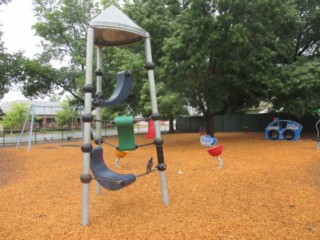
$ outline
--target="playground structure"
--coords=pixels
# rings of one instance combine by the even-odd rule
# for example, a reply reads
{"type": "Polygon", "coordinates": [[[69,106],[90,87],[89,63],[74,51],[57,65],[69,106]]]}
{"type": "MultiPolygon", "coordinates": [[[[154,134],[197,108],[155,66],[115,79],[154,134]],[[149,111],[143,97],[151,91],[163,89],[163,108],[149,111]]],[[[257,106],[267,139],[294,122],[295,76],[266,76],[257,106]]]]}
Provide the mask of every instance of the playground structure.
{"type": "MultiPolygon", "coordinates": [[[[159,118],[155,87],[154,72],[154,65],[152,61],[150,38],[149,33],[145,31],[117,8],[111,5],[104,11],[90,22],[87,31],[86,73],[86,80],[83,88],[85,97],[84,112],[82,116],[83,126],[84,124],[83,143],[81,149],[83,153],[83,170],[80,179],[82,183],[82,225],[89,225],[89,189],[92,178],[90,172],[90,168],[98,183],[96,189],[96,193],[100,195],[100,185],[109,190],[119,190],[129,185],[135,181],[137,176],[133,174],[122,174],[111,171],[104,162],[102,149],[100,145],[105,142],[101,136],[101,128],[102,118],[101,107],[106,107],[115,105],[125,100],[130,93],[132,85],[132,79],[129,71],[123,71],[118,73],[116,86],[111,97],[103,101],[102,88],[102,48],[110,46],[125,46],[144,42],[146,54],[146,63],[145,68],[148,74],[151,100],[152,112],[151,118],[154,122],[154,139],[151,143],[146,145],[154,144],[156,148],[158,163],[155,169],[159,171],[160,175],[162,198],[164,205],[168,204],[168,198],[165,173],[166,165],[164,161],[163,148],[163,142],[160,131],[159,118]],[[96,127],[95,142],[97,145],[94,149],[91,143],[91,122],[93,121],[92,106],[96,106],[96,127]],[[95,44],[97,51],[96,90],[93,98],[94,89],[92,79],[93,61],[93,50],[95,44]]],[[[113,123],[117,127],[118,135],[118,146],[112,146],[121,151],[133,151],[142,146],[136,145],[133,127],[135,121],[132,116],[118,116],[113,123]]],[[[153,161],[149,160],[148,165],[153,161]]]]}
{"type": "Polygon", "coordinates": [[[154,122],[152,119],[148,121],[148,131],[146,137],[148,139],[153,139],[155,136],[154,126],[154,122]]]}
{"type": "Polygon", "coordinates": [[[320,150],[320,109],[318,109],[317,112],[319,116],[319,120],[316,122],[315,127],[317,132],[316,139],[313,140],[317,142],[317,149],[320,150]]]}
{"type": "MultiPolygon", "coordinates": [[[[114,152],[116,159],[114,164],[116,167],[120,167],[120,159],[125,157],[128,153],[128,151],[122,151],[118,149],[120,148],[116,148],[114,152]]],[[[151,118],[149,121],[148,119],[148,130],[146,136],[147,139],[154,139],[155,134],[154,133],[154,122],[151,118]]],[[[124,139],[127,137],[125,136],[124,135],[122,139],[124,139]]],[[[134,138],[133,139],[134,141],[134,138]]]]}
{"type": "MultiPolygon", "coordinates": [[[[50,109],[50,113],[52,116],[53,109],[72,109],[80,113],[78,113],[79,116],[84,107],[80,106],[71,107],[67,106],[47,106],[43,105],[39,106],[40,105],[31,104],[30,106],[27,114],[22,128],[16,145],[16,149],[18,149],[21,143],[22,139],[22,137],[25,131],[28,124],[29,123],[30,123],[28,139],[28,151],[32,150],[31,149],[32,138],[33,126],[34,128],[35,112],[36,108],[44,109],[43,110],[43,112],[46,113],[46,109],[48,108],[50,109]]],[[[50,135],[46,132],[44,132],[43,135],[45,141],[49,141],[54,139],[53,138],[52,134],[50,135]]],[[[74,119],[72,115],[71,131],[74,127],[74,119]]],[[[72,135],[67,135],[67,139],[70,140],[72,139],[72,135]]],[[[80,125],[81,127],[82,128],[82,120],[80,117],[80,125]]],[[[50,128],[53,129],[53,125],[51,121],[50,126],[50,128]]],[[[81,132],[82,132],[82,130],[81,128],[81,132]]]]}
{"type": "Polygon", "coordinates": [[[116,157],[115,163],[113,164],[117,167],[121,167],[119,166],[120,162],[120,159],[125,157],[127,155],[128,151],[121,151],[117,149],[115,149],[114,153],[116,157]]]}
{"type": "Polygon", "coordinates": [[[208,147],[208,148],[207,152],[212,156],[217,158],[218,162],[218,167],[221,169],[223,166],[223,162],[221,157],[223,145],[216,145],[218,141],[215,137],[211,137],[210,135],[201,135],[200,138],[200,142],[202,146],[208,147]]]}
{"type": "Polygon", "coordinates": [[[274,117],[273,122],[269,123],[265,130],[265,136],[266,140],[290,140],[295,141],[299,139],[303,127],[298,123],[294,121],[288,120],[278,120],[280,119],[274,117]]]}
{"type": "Polygon", "coordinates": [[[205,146],[206,147],[210,147],[216,145],[216,143],[219,141],[214,137],[209,136],[211,135],[201,135],[200,137],[200,141],[201,145],[205,146]]]}

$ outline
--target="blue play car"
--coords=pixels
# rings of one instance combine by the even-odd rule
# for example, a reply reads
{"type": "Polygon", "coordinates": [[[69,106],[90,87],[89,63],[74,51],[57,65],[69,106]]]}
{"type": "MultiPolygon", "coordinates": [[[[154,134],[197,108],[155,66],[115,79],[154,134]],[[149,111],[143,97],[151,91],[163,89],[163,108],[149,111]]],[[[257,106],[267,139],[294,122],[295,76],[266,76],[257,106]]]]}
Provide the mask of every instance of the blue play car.
{"type": "Polygon", "coordinates": [[[274,121],[269,124],[268,125],[265,130],[265,138],[268,140],[291,140],[295,141],[299,139],[303,127],[298,123],[294,121],[288,120],[280,120],[277,118],[275,118],[274,121]]]}

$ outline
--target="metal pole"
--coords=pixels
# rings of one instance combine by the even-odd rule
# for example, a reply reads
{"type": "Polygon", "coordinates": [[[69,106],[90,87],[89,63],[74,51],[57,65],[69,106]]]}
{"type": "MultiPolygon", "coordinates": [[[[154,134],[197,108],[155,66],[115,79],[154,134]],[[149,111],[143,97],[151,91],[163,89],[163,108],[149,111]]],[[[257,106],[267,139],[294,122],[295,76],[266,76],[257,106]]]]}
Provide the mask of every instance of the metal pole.
{"type": "Polygon", "coordinates": [[[29,134],[28,147],[28,151],[30,151],[31,147],[31,142],[33,127],[34,122],[35,106],[33,106],[32,111],[32,116],[30,129],[29,134]]]}
{"type": "Polygon", "coordinates": [[[16,147],[16,149],[18,149],[20,144],[21,140],[23,134],[28,121],[29,117],[31,111],[34,106],[32,105],[31,105],[28,111],[24,124],[19,137],[16,147]]]}
{"type": "MultiPolygon", "coordinates": [[[[83,168],[81,177],[82,185],[82,225],[86,226],[89,222],[89,202],[90,174],[90,152],[86,151],[83,151],[83,168]]],[[[88,27],[87,32],[86,58],[86,75],[85,84],[90,85],[92,84],[92,75],[93,53],[94,35],[94,31],[92,27],[88,27]]],[[[90,145],[91,137],[90,131],[91,127],[91,122],[85,120],[84,124],[83,145],[81,146],[86,146],[90,145]]],[[[85,92],[85,100],[84,115],[91,115],[92,99],[92,92],[85,92]]]]}
{"type": "Polygon", "coordinates": [[[82,139],[83,137],[83,123],[81,115],[81,112],[85,110],[84,109],[83,107],[79,107],[78,109],[80,118],[80,122],[81,134],[82,139]]]}
{"type": "MultiPolygon", "coordinates": [[[[155,86],[154,73],[153,69],[148,69],[148,74],[150,93],[152,109],[153,115],[158,115],[158,110],[156,94],[155,86]]],[[[157,147],[158,163],[164,163],[162,148],[162,143],[160,127],[158,118],[154,120],[155,134],[155,141],[160,143],[157,147]]],[[[161,188],[162,194],[162,199],[164,204],[167,205],[169,204],[167,189],[166,180],[166,174],[164,170],[163,169],[160,173],[161,188]]],[[[146,34],[145,45],[146,57],[147,63],[152,63],[152,59],[151,46],[149,33],[146,34]]]]}
{"type": "MultiPolygon", "coordinates": [[[[97,47],[97,73],[100,72],[101,74],[97,74],[96,77],[96,93],[102,93],[102,51],[102,47],[97,47]]],[[[96,122],[96,135],[97,139],[100,139],[102,136],[102,121],[101,123],[102,118],[102,114],[101,107],[97,107],[96,110],[96,120],[101,120],[96,122]]],[[[97,180],[96,182],[96,195],[100,195],[101,193],[101,187],[97,180]]]]}
{"type": "MultiPolygon", "coordinates": [[[[317,140],[316,138],[317,144],[317,149],[320,150],[320,130],[318,126],[319,124],[320,126],[320,119],[319,119],[316,124],[315,126],[317,131],[317,140]]],[[[318,109],[318,114],[320,118],[320,109],[318,109]]]]}
{"type": "Polygon", "coordinates": [[[217,156],[218,163],[218,167],[221,169],[223,166],[223,162],[221,157],[219,156],[217,156]]]}

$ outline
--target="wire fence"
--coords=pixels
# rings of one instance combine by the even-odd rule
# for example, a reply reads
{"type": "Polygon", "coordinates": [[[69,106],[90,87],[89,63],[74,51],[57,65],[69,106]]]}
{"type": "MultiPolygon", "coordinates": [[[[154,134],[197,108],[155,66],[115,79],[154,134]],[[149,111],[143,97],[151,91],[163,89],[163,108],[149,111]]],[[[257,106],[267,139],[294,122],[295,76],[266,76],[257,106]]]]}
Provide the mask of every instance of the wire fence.
{"type": "MultiPolygon", "coordinates": [[[[77,140],[82,139],[82,129],[78,128],[77,129],[67,128],[61,129],[33,129],[31,133],[27,130],[21,135],[20,144],[27,144],[31,138],[31,143],[36,143],[56,141],[66,141],[77,140]]],[[[0,131],[0,146],[14,146],[18,143],[21,132],[22,131],[0,131]]],[[[117,136],[117,129],[112,127],[103,127],[101,133],[102,137],[113,136],[117,136]]],[[[135,124],[134,127],[135,134],[146,134],[148,131],[148,126],[144,124],[135,124]]],[[[169,124],[166,122],[160,122],[160,128],[161,132],[169,132],[169,124]]],[[[95,130],[93,127],[93,131],[95,130]]]]}

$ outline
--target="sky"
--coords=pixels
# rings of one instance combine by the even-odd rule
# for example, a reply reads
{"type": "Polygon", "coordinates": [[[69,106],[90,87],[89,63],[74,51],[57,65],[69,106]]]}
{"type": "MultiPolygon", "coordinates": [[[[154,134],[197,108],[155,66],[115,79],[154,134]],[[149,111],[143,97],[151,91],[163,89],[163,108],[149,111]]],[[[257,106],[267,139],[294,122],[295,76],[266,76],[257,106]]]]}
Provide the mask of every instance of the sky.
{"type": "MultiPolygon", "coordinates": [[[[0,10],[0,28],[3,33],[2,39],[7,52],[12,53],[20,51],[24,51],[25,52],[24,56],[31,58],[38,52],[40,52],[39,48],[37,48],[37,44],[41,41],[34,34],[36,33],[30,28],[36,22],[36,18],[33,15],[32,4],[32,0],[11,0],[11,2],[6,5],[1,5],[0,10]]],[[[4,95],[3,99],[0,101],[0,105],[4,102],[8,101],[17,100],[21,100],[25,99],[19,90],[15,90],[8,93],[4,95]]]]}

